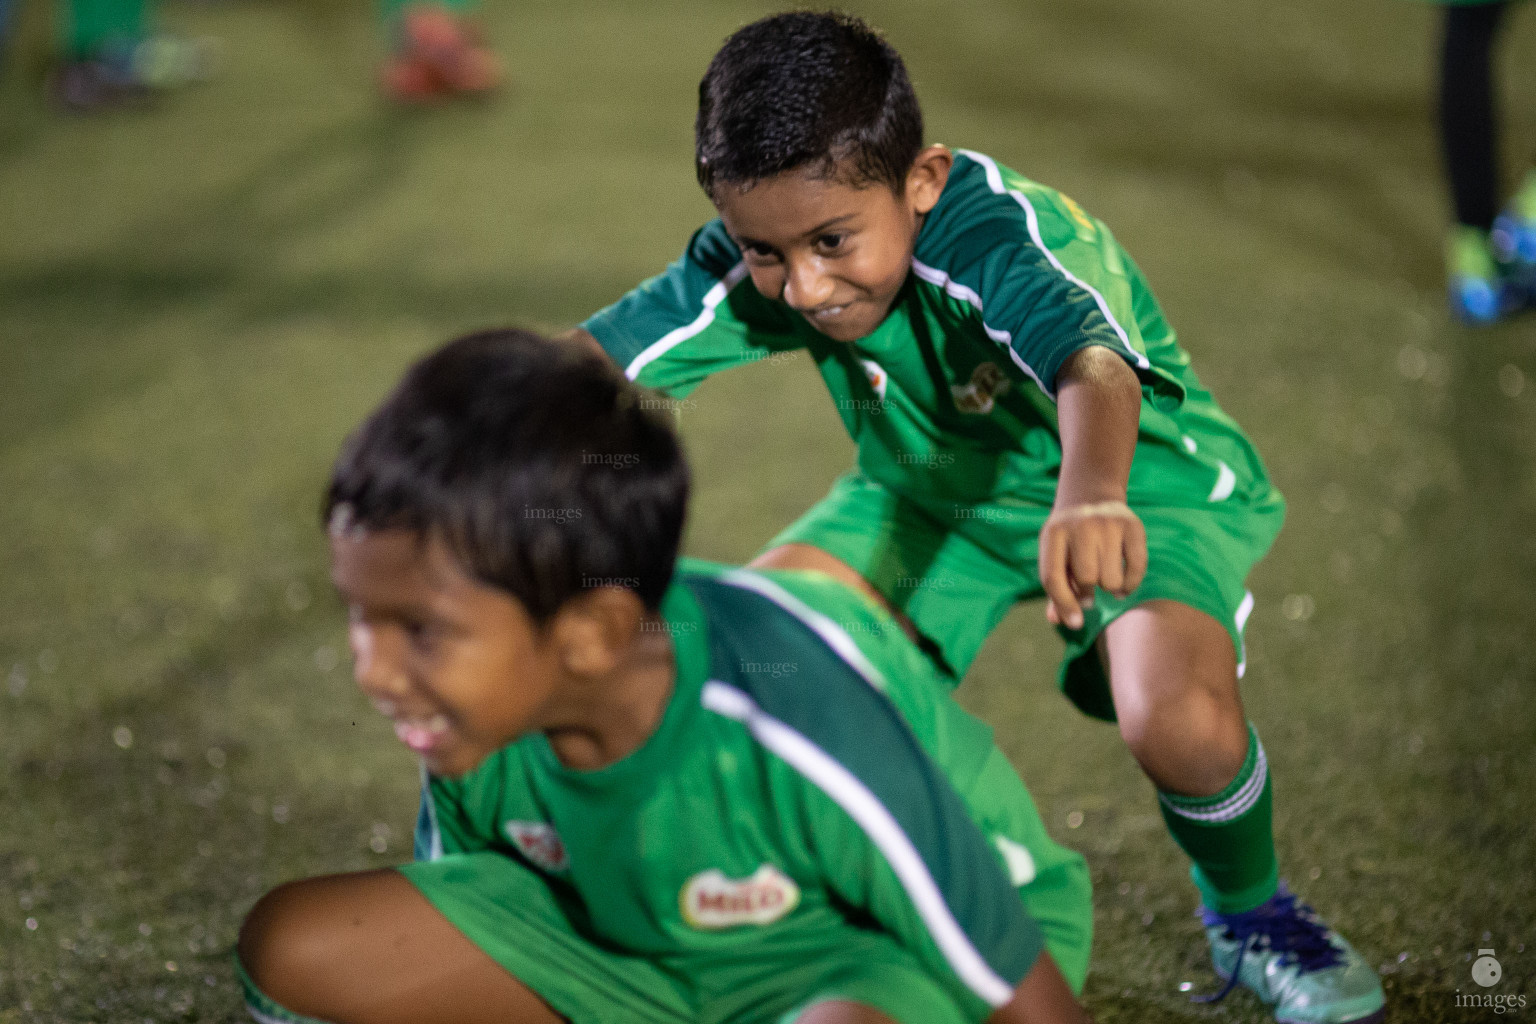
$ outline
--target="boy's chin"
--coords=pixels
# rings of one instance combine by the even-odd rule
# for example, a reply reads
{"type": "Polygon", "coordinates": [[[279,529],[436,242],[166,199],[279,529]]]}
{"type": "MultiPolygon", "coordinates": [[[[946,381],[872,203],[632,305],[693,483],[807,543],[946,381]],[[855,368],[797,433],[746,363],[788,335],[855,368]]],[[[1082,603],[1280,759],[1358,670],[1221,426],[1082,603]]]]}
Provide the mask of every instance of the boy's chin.
{"type": "Polygon", "coordinates": [[[439,778],[452,779],[460,778],[473,772],[486,758],[489,752],[456,749],[422,755],[422,760],[430,774],[439,778]]]}
{"type": "Polygon", "coordinates": [[[868,336],[880,325],[878,320],[866,324],[863,319],[855,320],[851,319],[847,322],[825,323],[806,317],[808,323],[824,336],[834,341],[846,343],[854,343],[868,336]]]}

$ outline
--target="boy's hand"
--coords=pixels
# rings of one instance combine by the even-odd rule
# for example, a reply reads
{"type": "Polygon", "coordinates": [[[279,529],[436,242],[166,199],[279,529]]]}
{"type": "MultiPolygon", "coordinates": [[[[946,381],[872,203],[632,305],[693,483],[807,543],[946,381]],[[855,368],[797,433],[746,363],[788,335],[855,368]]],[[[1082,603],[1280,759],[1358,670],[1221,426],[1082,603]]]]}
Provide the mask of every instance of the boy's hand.
{"type": "Polygon", "coordinates": [[[1039,575],[1048,600],[1046,615],[1050,623],[1078,630],[1083,624],[1083,608],[1091,607],[1096,586],[1122,598],[1140,586],[1147,567],[1147,547],[1144,526],[1128,505],[1119,500],[1072,505],[1054,510],[1041,529],[1039,540],[1039,575]]]}
{"type": "Polygon", "coordinates": [[[1062,443],[1062,461],[1053,510],[1039,533],[1039,575],[1048,599],[1047,617],[1051,623],[1078,630],[1084,623],[1082,608],[1091,606],[1096,585],[1120,597],[1139,587],[1147,566],[1145,528],[1126,503],[1128,481],[1138,435],[1141,389],[1136,373],[1117,353],[1098,345],[1074,352],[1063,364],[1057,376],[1059,429],[1062,443]]]}

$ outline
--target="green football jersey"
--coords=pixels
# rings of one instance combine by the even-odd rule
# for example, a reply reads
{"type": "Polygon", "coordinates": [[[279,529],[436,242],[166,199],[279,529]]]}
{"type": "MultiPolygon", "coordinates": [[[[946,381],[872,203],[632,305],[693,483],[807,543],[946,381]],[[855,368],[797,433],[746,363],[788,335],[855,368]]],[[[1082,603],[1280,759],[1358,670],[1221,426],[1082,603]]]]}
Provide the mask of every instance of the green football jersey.
{"type": "Polygon", "coordinates": [[[521,861],[544,878],[579,935],[594,944],[655,962],[708,1002],[712,983],[728,996],[732,965],[835,956],[851,930],[888,932],[977,1021],[1008,1000],[1043,948],[1049,948],[1074,987],[1086,972],[1092,912],[1083,858],[1050,842],[1017,775],[1000,780],[990,729],[954,703],[923,657],[884,613],[828,578],[805,573],[758,573],[684,560],[661,608],[677,657],[676,688],[656,732],[635,752],[602,770],[575,771],[560,764],[542,733],[519,739],[459,780],[429,778],[418,828],[419,859],[490,850],[521,861]]]}
{"type": "Polygon", "coordinates": [[[1121,355],[1136,370],[1143,387],[1139,443],[1130,481],[1131,503],[1194,504],[1263,494],[1269,487],[1261,462],[1246,437],[1201,385],[1140,271],[1107,228],[1063,194],[1018,175],[985,155],[961,150],[939,201],[920,227],[908,280],[886,319],[870,336],[851,344],[828,339],[780,300],[765,298],[754,289],[739,250],[718,219],[697,231],[680,260],[583,324],[633,381],[679,396],[711,374],[782,351],[804,349],[814,360],[857,447],[862,473],[903,497],[929,506],[1051,503],[1062,456],[1055,409],[1055,379],[1064,359],[1085,346],[1101,345],[1121,355]]]}

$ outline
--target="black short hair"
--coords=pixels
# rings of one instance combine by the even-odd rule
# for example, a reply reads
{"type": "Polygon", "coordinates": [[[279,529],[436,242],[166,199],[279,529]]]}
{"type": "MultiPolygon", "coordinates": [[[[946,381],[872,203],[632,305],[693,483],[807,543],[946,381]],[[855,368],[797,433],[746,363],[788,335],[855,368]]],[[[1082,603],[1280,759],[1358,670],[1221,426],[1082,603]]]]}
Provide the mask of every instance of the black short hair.
{"type": "Polygon", "coordinates": [[[762,19],[735,32],[714,56],[700,84],[696,127],[696,174],[706,193],[723,183],[745,186],[790,169],[809,166],[822,175],[849,174],[851,184],[881,183],[900,191],[924,141],[921,110],[900,55],[864,21],[841,13],[790,12],[762,19]]]}
{"type": "Polygon", "coordinates": [[[582,590],[613,585],[635,591],[648,609],[656,610],[672,576],[685,516],[690,474],[670,423],[601,355],[575,344],[510,329],[479,332],[458,338],[420,360],[341,448],[323,504],[323,519],[331,529],[407,529],[443,539],[468,574],[515,597],[540,625],[582,590]]]}

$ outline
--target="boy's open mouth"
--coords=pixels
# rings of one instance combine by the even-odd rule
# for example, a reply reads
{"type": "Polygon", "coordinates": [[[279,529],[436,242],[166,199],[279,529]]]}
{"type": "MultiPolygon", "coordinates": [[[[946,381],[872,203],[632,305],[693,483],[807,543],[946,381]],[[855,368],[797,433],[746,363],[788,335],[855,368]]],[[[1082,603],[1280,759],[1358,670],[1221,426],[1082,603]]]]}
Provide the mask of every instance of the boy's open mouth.
{"type": "Polygon", "coordinates": [[[397,738],[416,754],[425,754],[432,750],[449,728],[447,717],[439,714],[425,721],[405,721],[397,720],[394,727],[397,738]]]}
{"type": "Polygon", "coordinates": [[[439,713],[424,717],[412,717],[402,715],[397,705],[387,700],[374,700],[374,707],[393,721],[395,734],[400,741],[415,753],[424,754],[432,750],[449,730],[450,722],[446,715],[439,713]]]}

